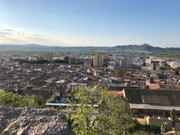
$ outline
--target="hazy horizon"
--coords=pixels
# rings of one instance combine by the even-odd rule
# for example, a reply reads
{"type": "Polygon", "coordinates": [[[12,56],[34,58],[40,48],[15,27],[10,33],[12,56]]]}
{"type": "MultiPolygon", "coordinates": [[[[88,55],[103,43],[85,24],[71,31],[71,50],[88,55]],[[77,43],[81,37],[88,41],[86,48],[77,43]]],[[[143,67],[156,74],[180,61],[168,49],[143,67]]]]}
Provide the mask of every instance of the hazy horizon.
{"type": "MultiPolygon", "coordinates": [[[[63,45],[50,45],[38,44],[30,43],[28,44],[0,44],[0,46],[3,45],[18,45],[22,46],[31,45],[38,45],[43,46],[54,47],[52,46],[59,47],[57,46],[62,47],[109,47],[122,46],[135,45],[142,45],[146,44],[151,45],[147,43],[139,44],[132,44],[122,45],[118,45],[104,46],[92,46],[94,45],[90,46],[92,45],[86,46],[77,46],[63,45]]],[[[157,47],[153,45],[152,45],[150,46],[157,47]]],[[[163,46],[162,48],[164,48],[163,46]]]]}
{"type": "Polygon", "coordinates": [[[86,0],[88,1],[78,0],[36,0],[27,1],[21,0],[0,0],[0,44],[17,44],[21,45],[30,44],[37,44],[51,46],[103,46],[130,45],[140,45],[146,43],[156,47],[180,47],[180,0],[154,0],[150,1],[138,0],[113,0],[109,1],[101,0],[86,0]]]}

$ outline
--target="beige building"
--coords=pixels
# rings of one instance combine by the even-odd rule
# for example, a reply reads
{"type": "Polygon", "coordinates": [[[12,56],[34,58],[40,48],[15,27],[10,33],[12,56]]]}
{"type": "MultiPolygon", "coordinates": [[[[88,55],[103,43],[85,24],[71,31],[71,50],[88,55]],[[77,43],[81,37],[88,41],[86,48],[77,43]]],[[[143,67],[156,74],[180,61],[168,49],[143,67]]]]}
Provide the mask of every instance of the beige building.
{"type": "Polygon", "coordinates": [[[93,56],[93,66],[103,66],[103,56],[100,54],[95,54],[97,55],[93,56]]]}

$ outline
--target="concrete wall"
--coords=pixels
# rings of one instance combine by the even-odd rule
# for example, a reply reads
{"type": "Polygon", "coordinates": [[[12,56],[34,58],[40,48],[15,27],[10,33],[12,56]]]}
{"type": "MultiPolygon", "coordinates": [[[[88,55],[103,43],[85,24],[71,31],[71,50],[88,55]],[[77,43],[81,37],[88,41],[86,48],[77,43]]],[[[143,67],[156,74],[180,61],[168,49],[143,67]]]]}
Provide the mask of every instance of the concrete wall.
{"type": "MultiPolygon", "coordinates": [[[[161,123],[167,122],[171,129],[172,127],[172,121],[170,119],[166,118],[155,118],[145,117],[144,120],[148,123],[146,124],[155,125],[161,126],[163,124],[161,123]]],[[[176,122],[176,129],[180,129],[180,122],[176,122]]]]}

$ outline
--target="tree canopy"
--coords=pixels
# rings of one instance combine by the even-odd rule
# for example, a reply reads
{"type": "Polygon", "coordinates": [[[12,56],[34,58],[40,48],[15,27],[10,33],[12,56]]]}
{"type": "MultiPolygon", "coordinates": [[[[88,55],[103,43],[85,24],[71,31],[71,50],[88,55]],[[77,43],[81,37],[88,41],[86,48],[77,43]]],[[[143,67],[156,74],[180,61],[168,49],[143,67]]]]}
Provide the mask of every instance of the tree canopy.
{"type": "Polygon", "coordinates": [[[97,86],[93,87],[82,87],[76,88],[73,92],[74,94],[70,96],[74,98],[70,100],[74,106],[77,102],[79,105],[75,109],[73,105],[72,108],[76,110],[77,114],[75,115],[73,124],[72,124],[74,128],[73,130],[78,134],[86,135],[105,134],[121,134],[128,131],[128,130],[134,126],[134,121],[133,121],[131,112],[128,109],[126,105],[126,101],[125,99],[121,99],[116,95],[107,92],[107,88],[102,86],[97,86]],[[94,105],[100,106],[96,109],[94,105]]]}
{"type": "Polygon", "coordinates": [[[49,61],[44,59],[31,60],[21,59],[17,59],[14,61],[17,61],[21,64],[25,63],[30,64],[45,64],[49,63],[49,61]]]}
{"type": "Polygon", "coordinates": [[[4,105],[10,107],[28,107],[41,108],[43,105],[43,101],[41,97],[37,97],[36,95],[26,95],[24,96],[12,93],[13,92],[0,92],[0,105],[4,105]]]}
{"type": "Polygon", "coordinates": [[[49,99],[45,102],[48,103],[55,103],[53,99],[49,99]]]}

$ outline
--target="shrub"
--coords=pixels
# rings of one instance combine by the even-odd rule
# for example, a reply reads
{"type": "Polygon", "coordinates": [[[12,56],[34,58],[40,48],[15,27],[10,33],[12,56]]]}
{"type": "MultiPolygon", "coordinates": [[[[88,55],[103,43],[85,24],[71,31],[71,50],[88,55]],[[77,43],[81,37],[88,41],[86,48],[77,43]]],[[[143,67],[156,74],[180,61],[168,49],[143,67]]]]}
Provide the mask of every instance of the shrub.
{"type": "Polygon", "coordinates": [[[75,90],[74,98],[71,102],[72,106],[71,107],[76,110],[77,113],[73,120],[70,121],[71,126],[76,133],[77,134],[91,135],[102,134],[113,134],[117,135],[121,134],[126,133],[134,126],[134,122],[132,119],[132,115],[129,110],[128,110],[126,105],[126,101],[121,99],[116,95],[111,94],[107,92],[107,88],[105,87],[100,86],[96,86],[94,87],[80,87],[75,90]],[[80,104],[74,108],[74,107],[76,103],[80,104]],[[97,107],[96,109],[94,105],[99,105],[98,109],[97,107]]]}
{"type": "Polygon", "coordinates": [[[48,103],[55,103],[53,99],[49,99],[45,102],[48,103]]]}
{"type": "Polygon", "coordinates": [[[11,92],[0,92],[0,105],[4,105],[10,107],[28,107],[41,108],[43,106],[43,102],[42,97],[38,97],[35,95],[27,95],[23,96],[18,94],[15,94],[11,92]]]}
{"type": "Polygon", "coordinates": [[[160,134],[161,130],[160,126],[150,125],[144,124],[146,125],[141,124],[136,121],[135,123],[136,123],[133,128],[132,128],[130,132],[133,133],[135,133],[136,131],[136,133],[141,131],[144,132],[152,133],[156,134],[160,134]]]}

